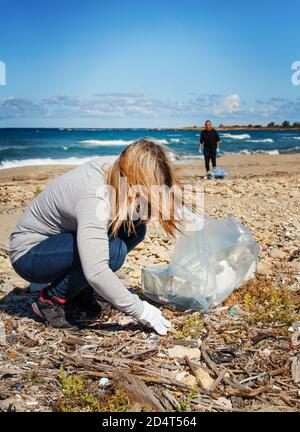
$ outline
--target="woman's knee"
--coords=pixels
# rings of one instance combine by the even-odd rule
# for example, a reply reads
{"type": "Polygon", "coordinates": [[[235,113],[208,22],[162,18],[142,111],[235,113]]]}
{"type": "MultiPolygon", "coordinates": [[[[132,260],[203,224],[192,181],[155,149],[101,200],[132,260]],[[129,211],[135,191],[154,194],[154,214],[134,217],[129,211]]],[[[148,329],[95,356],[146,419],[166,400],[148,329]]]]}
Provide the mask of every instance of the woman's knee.
{"type": "Polygon", "coordinates": [[[127,247],[124,241],[117,237],[116,237],[109,239],[109,266],[114,272],[120,269],[125,261],[127,254],[127,247]]]}

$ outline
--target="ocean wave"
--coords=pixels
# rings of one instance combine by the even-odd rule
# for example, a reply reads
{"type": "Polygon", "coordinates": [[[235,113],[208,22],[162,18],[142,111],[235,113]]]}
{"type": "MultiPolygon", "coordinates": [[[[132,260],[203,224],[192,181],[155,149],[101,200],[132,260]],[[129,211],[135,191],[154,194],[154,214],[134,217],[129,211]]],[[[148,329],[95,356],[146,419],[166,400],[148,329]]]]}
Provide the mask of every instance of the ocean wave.
{"type": "MultiPolygon", "coordinates": [[[[0,149],[0,153],[1,151],[12,150],[26,150],[28,149],[37,151],[37,150],[41,149],[43,150],[45,146],[43,145],[45,144],[39,144],[41,145],[36,145],[32,146],[28,145],[21,145],[1,146],[0,149]]],[[[71,144],[70,146],[64,146],[66,145],[60,146],[47,146],[47,149],[50,150],[61,150],[59,149],[66,150],[64,151],[71,149],[69,148],[73,148],[77,149],[81,147],[80,146],[71,144]]]]}
{"type": "MultiPolygon", "coordinates": [[[[82,144],[86,144],[92,146],[127,146],[137,141],[135,140],[97,140],[93,139],[95,140],[84,140],[78,141],[82,144]]],[[[151,138],[152,141],[159,144],[168,144],[168,141],[164,139],[155,139],[151,138]]]]}
{"type": "Polygon", "coordinates": [[[299,153],[300,151],[300,146],[296,146],[294,147],[293,147],[285,149],[281,149],[280,152],[280,153],[284,154],[288,154],[299,153]]]}
{"type": "Polygon", "coordinates": [[[245,134],[235,135],[228,133],[227,133],[220,135],[224,138],[227,138],[241,140],[251,139],[251,136],[249,134],[245,134]]]}
{"type": "Polygon", "coordinates": [[[168,147],[167,150],[168,155],[172,162],[178,162],[187,160],[198,159],[198,160],[202,158],[199,154],[187,153],[171,150],[168,147]]]}
{"type": "Polygon", "coordinates": [[[83,140],[78,142],[89,145],[94,146],[120,146],[129,145],[133,143],[135,141],[117,140],[83,140]]]}
{"type": "Polygon", "coordinates": [[[263,151],[265,150],[260,150],[256,151],[256,154],[262,154],[275,155],[279,155],[280,153],[281,152],[277,149],[273,149],[275,150],[263,151]]]}
{"type": "Polygon", "coordinates": [[[180,139],[178,138],[174,138],[170,139],[170,142],[175,143],[179,143],[180,141],[180,139]]]}
{"type": "MultiPolygon", "coordinates": [[[[244,149],[240,151],[239,154],[248,155],[264,154],[273,155],[279,155],[280,153],[281,152],[277,149],[269,150],[256,150],[252,151],[247,149],[244,149]]],[[[234,154],[236,153],[232,153],[230,154],[234,154]]]]}
{"type": "Polygon", "coordinates": [[[17,145],[13,145],[11,146],[2,146],[0,147],[0,151],[19,149],[29,148],[29,146],[21,146],[17,145]]]}
{"type": "Polygon", "coordinates": [[[48,158],[44,158],[16,160],[2,161],[0,165],[0,169],[28,166],[54,165],[80,165],[93,159],[97,158],[103,163],[112,163],[116,160],[117,156],[95,156],[91,157],[87,157],[83,158],[74,157],[59,159],[48,158]]]}
{"type": "Polygon", "coordinates": [[[300,137],[293,137],[294,140],[300,140],[300,137]]]}
{"type": "Polygon", "coordinates": [[[247,142],[254,143],[274,143],[274,140],[269,138],[270,139],[247,139],[247,142]]]}

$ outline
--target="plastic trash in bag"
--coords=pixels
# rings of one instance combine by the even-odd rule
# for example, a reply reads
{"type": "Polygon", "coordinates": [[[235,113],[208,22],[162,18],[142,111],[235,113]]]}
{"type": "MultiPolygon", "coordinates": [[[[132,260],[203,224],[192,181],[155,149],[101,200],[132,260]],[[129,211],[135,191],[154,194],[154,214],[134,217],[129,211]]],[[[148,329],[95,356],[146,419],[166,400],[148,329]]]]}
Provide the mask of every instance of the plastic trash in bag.
{"type": "Polygon", "coordinates": [[[231,293],[254,275],[257,266],[259,249],[249,230],[237,220],[233,218],[219,221],[213,219],[205,218],[204,223],[195,230],[190,230],[178,236],[175,252],[169,265],[151,268],[142,268],[142,287],[144,295],[154,301],[179,310],[208,310],[221,304],[231,293]]]}
{"type": "Polygon", "coordinates": [[[216,167],[209,171],[208,170],[207,177],[209,179],[223,179],[229,176],[229,175],[224,169],[220,167],[216,167]]]}

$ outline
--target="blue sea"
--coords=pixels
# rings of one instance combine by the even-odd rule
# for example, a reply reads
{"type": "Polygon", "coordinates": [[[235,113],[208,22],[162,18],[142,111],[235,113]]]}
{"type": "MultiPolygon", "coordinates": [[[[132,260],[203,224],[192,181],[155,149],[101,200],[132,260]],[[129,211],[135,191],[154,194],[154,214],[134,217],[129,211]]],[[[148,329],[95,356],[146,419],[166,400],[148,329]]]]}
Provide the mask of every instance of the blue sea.
{"type": "MultiPolygon", "coordinates": [[[[179,162],[199,158],[198,151],[199,131],[158,130],[144,129],[48,129],[44,128],[36,129],[0,129],[0,169],[28,165],[67,164],[78,165],[96,156],[102,157],[104,161],[113,161],[127,145],[140,138],[145,137],[151,138],[167,147],[173,160],[179,162]]],[[[300,153],[300,131],[256,131],[228,130],[220,133],[222,154],[234,153],[247,154],[267,153],[272,154],[279,154],[300,153]]]]}

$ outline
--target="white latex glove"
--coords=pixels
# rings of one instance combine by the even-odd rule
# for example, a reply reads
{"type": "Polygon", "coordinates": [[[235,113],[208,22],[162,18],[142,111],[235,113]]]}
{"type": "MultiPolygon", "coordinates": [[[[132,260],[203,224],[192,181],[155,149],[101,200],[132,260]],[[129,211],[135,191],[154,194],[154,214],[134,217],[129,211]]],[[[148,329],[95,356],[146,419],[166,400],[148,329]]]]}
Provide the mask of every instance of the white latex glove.
{"type": "Polygon", "coordinates": [[[160,310],[152,305],[145,301],[143,301],[144,309],[143,313],[142,314],[138,320],[140,322],[144,325],[148,327],[152,327],[159,335],[166,335],[168,330],[171,326],[170,322],[164,318],[160,310]]]}

